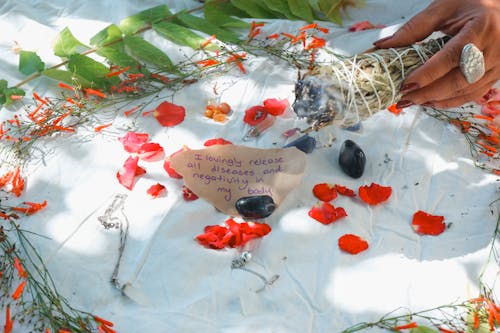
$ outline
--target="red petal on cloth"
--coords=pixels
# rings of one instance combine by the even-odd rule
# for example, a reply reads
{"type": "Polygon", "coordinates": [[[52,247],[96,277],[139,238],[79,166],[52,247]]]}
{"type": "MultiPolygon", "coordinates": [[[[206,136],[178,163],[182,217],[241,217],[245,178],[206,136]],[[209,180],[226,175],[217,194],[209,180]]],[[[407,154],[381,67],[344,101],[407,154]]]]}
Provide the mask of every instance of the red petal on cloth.
{"type": "Polygon", "coordinates": [[[288,108],[289,104],[288,100],[284,99],[280,100],[272,98],[271,99],[267,99],[263,101],[264,108],[267,113],[272,115],[274,116],[278,116],[284,113],[287,108],[288,108]]]}
{"type": "Polygon", "coordinates": [[[248,124],[252,126],[258,125],[260,123],[266,118],[268,114],[266,110],[263,106],[254,106],[252,107],[251,107],[245,111],[245,115],[243,121],[248,124]]]}
{"type": "Polygon", "coordinates": [[[157,143],[150,142],[142,145],[136,152],[139,159],[147,162],[151,162],[158,161],[164,158],[164,149],[157,143]]]}
{"type": "Polygon", "coordinates": [[[173,153],[168,157],[164,160],[163,168],[164,168],[168,175],[172,178],[178,179],[182,179],[183,178],[180,174],[176,172],[176,170],[171,167],[170,164],[170,158],[174,156],[179,153],[189,149],[185,146],[182,147],[182,148],[177,151],[173,153]]]}
{"type": "Polygon", "coordinates": [[[166,187],[163,185],[159,183],[153,185],[147,190],[147,194],[151,196],[153,198],[157,198],[164,195],[166,192],[166,187]]]}
{"type": "Polygon", "coordinates": [[[123,145],[124,148],[126,152],[133,153],[137,152],[141,146],[147,142],[148,142],[149,138],[149,134],[145,133],[128,132],[124,137],[118,139],[123,145]]]}
{"type": "Polygon", "coordinates": [[[353,32],[367,30],[372,29],[376,29],[383,28],[386,26],[381,24],[375,25],[370,22],[366,20],[364,21],[363,21],[355,23],[350,27],[349,26],[349,31],[353,32]]]}
{"type": "Polygon", "coordinates": [[[233,143],[229,141],[222,138],[213,138],[215,139],[210,139],[205,141],[204,144],[204,146],[209,147],[209,146],[218,145],[222,145],[231,144],[233,143]]]}
{"type": "Polygon", "coordinates": [[[185,108],[181,106],[168,102],[163,102],[153,111],[153,115],[162,126],[171,127],[180,124],[184,120],[185,116],[185,108]]]}
{"type": "Polygon", "coordinates": [[[359,187],[358,192],[361,199],[366,203],[370,205],[376,205],[381,203],[387,200],[391,196],[392,192],[392,188],[389,186],[385,187],[375,183],[373,183],[369,186],[363,186],[359,187]]]}
{"type": "Polygon", "coordinates": [[[446,228],[444,221],[444,216],[437,216],[429,214],[420,210],[413,214],[412,225],[413,229],[419,234],[424,235],[433,235],[435,236],[441,234],[446,228]]]}
{"type": "Polygon", "coordinates": [[[221,249],[227,247],[233,248],[243,246],[249,241],[253,239],[262,237],[266,235],[271,231],[271,227],[265,223],[247,222],[238,223],[234,219],[230,218],[225,221],[227,226],[212,225],[214,226],[205,226],[203,234],[196,236],[196,240],[202,245],[208,248],[217,249],[221,249]]]}
{"type": "Polygon", "coordinates": [[[492,100],[483,105],[481,109],[481,113],[488,116],[493,117],[500,115],[500,100],[492,100]]]}
{"type": "Polygon", "coordinates": [[[184,184],[182,188],[183,197],[185,201],[193,201],[198,199],[199,197],[187,187],[184,184]]]}
{"type": "Polygon", "coordinates": [[[481,104],[479,105],[484,105],[488,102],[492,100],[500,100],[500,89],[498,88],[490,88],[487,93],[478,99],[477,98],[476,103],[481,104]]]}
{"type": "Polygon", "coordinates": [[[351,189],[345,186],[340,186],[342,185],[335,184],[335,190],[336,190],[338,194],[345,196],[354,197],[356,196],[355,192],[351,189]]]}
{"type": "Polygon", "coordinates": [[[396,107],[396,103],[395,103],[391,105],[386,109],[390,112],[396,115],[399,115],[403,110],[402,108],[398,108],[396,107]]]}
{"type": "Polygon", "coordinates": [[[312,190],[314,196],[318,199],[322,201],[327,202],[331,201],[337,198],[337,192],[335,188],[335,187],[330,184],[326,183],[319,183],[314,186],[312,190]]]}
{"type": "Polygon", "coordinates": [[[117,172],[117,178],[120,184],[131,191],[134,185],[135,177],[144,174],[146,171],[142,168],[138,166],[138,162],[139,158],[137,157],[129,157],[125,162],[121,170],[117,172]]]}
{"type": "Polygon", "coordinates": [[[308,215],[312,218],[323,224],[327,225],[332,223],[342,218],[347,216],[346,211],[341,207],[335,207],[328,202],[322,202],[320,206],[317,205],[309,210],[308,215]]]}
{"type": "Polygon", "coordinates": [[[357,254],[366,250],[369,246],[368,242],[356,235],[352,234],[346,234],[344,235],[338,239],[338,245],[340,249],[348,253],[353,254],[357,254]]]}

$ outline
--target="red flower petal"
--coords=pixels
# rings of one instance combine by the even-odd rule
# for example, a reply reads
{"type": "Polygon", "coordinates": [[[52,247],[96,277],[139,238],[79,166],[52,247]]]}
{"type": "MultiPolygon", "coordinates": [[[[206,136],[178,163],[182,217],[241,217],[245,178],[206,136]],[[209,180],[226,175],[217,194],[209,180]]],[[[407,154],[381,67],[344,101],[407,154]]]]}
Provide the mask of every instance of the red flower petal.
{"type": "Polygon", "coordinates": [[[137,152],[139,159],[144,160],[142,161],[152,162],[160,160],[164,157],[164,150],[158,143],[154,143],[150,142],[151,143],[146,143],[142,145],[141,146],[137,151],[137,152]]]}
{"type": "Polygon", "coordinates": [[[168,175],[172,178],[179,179],[180,179],[184,178],[171,167],[170,166],[170,158],[174,156],[179,153],[189,149],[185,146],[182,147],[182,148],[177,151],[173,153],[168,157],[164,160],[163,168],[164,168],[168,175]]]}
{"type": "Polygon", "coordinates": [[[335,185],[335,190],[336,190],[338,194],[345,196],[354,197],[356,196],[355,192],[351,189],[347,187],[336,184],[335,185]]]}
{"type": "Polygon", "coordinates": [[[218,145],[222,145],[231,144],[233,143],[222,138],[213,138],[215,139],[210,139],[206,141],[205,140],[204,146],[209,147],[209,146],[218,145]]]}
{"type": "Polygon", "coordinates": [[[183,197],[185,201],[193,201],[199,198],[198,196],[187,187],[184,184],[182,188],[183,197]]]}
{"type": "Polygon", "coordinates": [[[442,233],[446,228],[444,221],[444,216],[436,216],[432,215],[420,210],[413,215],[412,224],[413,229],[419,234],[424,235],[438,235],[442,233]]]}
{"type": "Polygon", "coordinates": [[[166,192],[166,187],[163,185],[159,183],[153,185],[147,190],[147,194],[154,198],[158,198],[160,196],[164,195],[166,192]]]}
{"type": "Polygon", "coordinates": [[[271,99],[267,99],[263,101],[264,108],[266,112],[274,116],[278,116],[284,113],[287,108],[289,105],[288,99],[287,101],[286,99],[280,100],[272,98],[271,99]]]}
{"type": "Polygon", "coordinates": [[[238,223],[234,219],[230,218],[225,221],[227,226],[218,226],[220,225],[206,226],[204,229],[204,234],[196,236],[196,240],[203,246],[214,249],[221,249],[225,247],[239,247],[244,245],[252,239],[263,237],[271,231],[271,227],[265,223],[247,222],[238,223]]]}
{"type": "Polygon", "coordinates": [[[121,170],[117,172],[117,178],[120,184],[127,188],[127,189],[132,190],[134,183],[135,177],[145,173],[145,169],[138,167],[138,163],[139,157],[129,157],[125,162],[121,170]]]}
{"type": "Polygon", "coordinates": [[[248,124],[252,126],[258,125],[260,123],[266,118],[268,114],[266,110],[263,106],[253,106],[245,111],[245,115],[243,121],[248,124]]]}
{"type": "Polygon", "coordinates": [[[346,234],[344,235],[338,239],[338,245],[340,249],[351,254],[357,254],[368,249],[369,245],[367,241],[356,235],[352,234],[346,234]]]}
{"type": "Polygon", "coordinates": [[[185,117],[185,108],[181,106],[168,102],[163,102],[154,110],[153,115],[161,125],[169,127],[177,125],[183,121],[185,117]]]}
{"type": "Polygon", "coordinates": [[[366,20],[364,21],[358,22],[349,27],[349,31],[354,32],[372,29],[384,28],[386,26],[381,24],[375,25],[370,22],[366,20]]]}
{"type": "Polygon", "coordinates": [[[321,206],[314,206],[308,213],[309,216],[321,223],[327,225],[337,220],[347,216],[347,214],[344,209],[345,208],[339,207],[336,208],[328,202],[322,202],[321,206]]]}
{"type": "Polygon", "coordinates": [[[337,198],[337,192],[334,186],[331,185],[327,183],[319,183],[314,186],[312,191],[314,196],[318,199],[325,202],[331,201],[337,198]]]}
{"type": "Polygon", "coordinates": [[[402,108],[398,108],[396,107],[396,103],[395,103],[391,105],[390,105],[387,110],[396,115],[399,115],[403,110],[402,108]]]}
{"type": "Polygon", "coordinates": [[[363,186],[359,187],[358,192],[361,199],[366,203],[370,205],[376,205],[381,203],[385,201],[390,197],[392,193],[392,189],[390,186],[386,187],[375,183],[373,183],[369,186],[363,186]]]}
{"type": "Polygon", "coordinates": [[[123,145],[126,152],[133,153],[137,152],[142,145],[146,143],[149,139],[149,135],[146,133],[144,133],[129,132],[123,137],[118,139],[123,145]]]}

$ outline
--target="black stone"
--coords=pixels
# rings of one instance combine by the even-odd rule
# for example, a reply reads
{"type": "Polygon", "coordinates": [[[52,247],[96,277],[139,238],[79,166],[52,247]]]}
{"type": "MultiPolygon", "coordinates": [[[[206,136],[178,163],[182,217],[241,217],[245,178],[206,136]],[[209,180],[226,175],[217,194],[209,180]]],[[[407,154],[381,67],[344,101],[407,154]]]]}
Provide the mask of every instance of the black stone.
{"type": "Polygon", "coordinates": [[[338,161],[341,168],[346,174],[353,178],[358,178],[363,175],[364,169],[366,162],[366,157],[363,151],[354,141],[350,140],[346,140],[342,145],[340,150],[339,157],[338,161]]]}
{"type": "Polygon", "coordinates": [[[276,205],[273,199],[268,195],[262,195],[260,196],[251,196],[243,197],[237,200],[235,204],[235,207],[239,214],[244,218],[257,219],[265,218],[269,216],[275,211],[276,205]]]}
{"type": "Polygon", "coordinates": [[[289,143],[284,146],[284,148],[293,147],[295,147],[300,150],[307,154],[311,153],[315,149],[316,145],[316,139],[312,137],[307,134],[304,135],[289,143]]]}

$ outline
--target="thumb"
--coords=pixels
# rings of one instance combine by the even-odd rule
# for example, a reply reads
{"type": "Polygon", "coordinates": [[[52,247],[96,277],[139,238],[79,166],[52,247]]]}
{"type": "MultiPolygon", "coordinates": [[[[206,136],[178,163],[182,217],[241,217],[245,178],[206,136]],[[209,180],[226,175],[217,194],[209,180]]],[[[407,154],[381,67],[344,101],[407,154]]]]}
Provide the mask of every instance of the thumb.
{"type": "Polygon", "coordinates": [[[436,6],[432,4],[414,16],[391,36],[383,38],[373,43],[377,48],[387,48],[408,46],[424,39],[433,33],[441,25],[443,20],[445,20],[448,15],[444,10],[444,6],[436,6]]]}

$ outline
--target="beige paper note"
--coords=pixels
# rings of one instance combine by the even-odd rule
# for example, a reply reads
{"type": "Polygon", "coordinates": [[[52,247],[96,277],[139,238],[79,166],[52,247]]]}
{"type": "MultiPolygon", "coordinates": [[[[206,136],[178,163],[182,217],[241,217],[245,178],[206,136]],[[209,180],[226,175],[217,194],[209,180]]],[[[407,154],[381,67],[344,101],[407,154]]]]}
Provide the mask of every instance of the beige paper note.
{"type": "Polygon", "coordinates": [[[217,145],[199,150],[186,150],[171,157],[171,165],[184,179],[185,185],[197,195],[212,203],[219,210],[231,216],[238,216],[234,203],[241,197],[260,195],[268,195],[272,197],[275,203],[279,205],[289,192],[299,184],[303,175],[306,161],[305,154],[294,147],[282,149],[262,149],[233,145],[217,145]]]}

